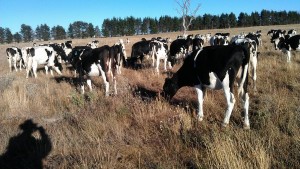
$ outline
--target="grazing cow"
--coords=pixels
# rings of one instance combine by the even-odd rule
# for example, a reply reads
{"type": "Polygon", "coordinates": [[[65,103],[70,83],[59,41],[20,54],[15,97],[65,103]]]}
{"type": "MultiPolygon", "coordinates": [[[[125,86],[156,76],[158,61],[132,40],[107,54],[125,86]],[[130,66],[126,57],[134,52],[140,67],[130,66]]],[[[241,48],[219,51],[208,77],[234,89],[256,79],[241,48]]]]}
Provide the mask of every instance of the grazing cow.
{"type": "Polygon", "coordinates": [[[296,35],[288,38],[281,37],[277,39],[274,40],[275,49],[277,50],[277,48],[284,53],[288,54],[287,55],[287,62],[290,62],[291,56],[291,50],[293,50],[300,51],[300,35],[296,35]]]}
{"type": "Polygon", "coordinates": [[[172,42],[170,46],[170,54],[168,59],[171,63],[172,68],[177,61],[178,60],[184,59],[192,49],[193,40],[192,37],[194,35],[190,35],[185,39],[177,39],[172,42]]]}
{"type": "Polygon", "coordinates": [[[151,40],[146,40],[144,37],[142,40],[133,44],[132,47],[130,62],[131,62],[130,65],[131,66],[135,68],[136,68],[136,64],[138,60],[139,59],[142,66],[144,58],[147,54],[147,56],[152,55],[152,47],[150,46],[151,40]]]}
{"type": "Polygon", "coordinates": [[[21,72],[22,68],[22,65],[25,69],[25,64],[24,59],[22,54],[21,49],[20,49],[16,47],[10,47],[12,48],[7,48],[6,50],[7,58],[9,63],[10,73],[12,70],[12,63],[16,72],[18,70],[17,67],[17,63],[19,63],[19,68],[21,72]]]}
{"type": "Polygon", "coordinates": [[[27,70],[26,78],[30,77],[29,76],[29,72],[33,69],[33,73],[36,79],[37,77],[37,69],[38,65],[45,65],[45,69],[47,75],[48,73],[48,68],[50,68],[50,72],[53,77],[53,74],[52,69],[54,69],[59,75],[63,74],[60,72],[62,71],[61,58],[57,56],[57,52],[55,51],[53,47],[43,46],[38,46],[28,49],[29,51],[29,56],[27,62],[27,70]]]}
{"type": "Polygon", "coordinates": [[[84,94],[83,76],[86,75],[87,77],[87,84],[91,92],[92,89],[90,77],[95,76],[99,76],[101,75],[105,85],[105,93],[107,97],[109,94],[109,89],[110,75],[112,75],[112,77],[114,85],[114,93],[117,94],[116,81],[116,65],[117,67],[116,59],[113,59],[118,55],[122,56],[120,58],[124,57],[124,52],[122,48],[120,44],[119,45],[115,45],[111,47],[107,45],[94,49],[87,49],[83,50],[80,55],[77,64],[77,70],[79,74],[80,81],[82,94],[84,94]],[[117,48],[119,49],[114,49],[117,48]]]}
{"type": "Polygon", "coordinates": [[[237,80],[238,84],[238,93],[242,100],[244,111],[244,128],[249,129],[250,125],[248,116],[249,100],[249,96],[247,91],[248,81],[248,76],[249,48],[241,45],[230,45],[226,46],[208,46],[195,51],[185,59],[181,68],[174,74],[172,78],[166,78],[163,87],[163,95],[167,98],[172,98],[181,87],[188,86],[195,87],[198,95],[198,120],[203,121],[203,99],[205,95],[206,88],[215,89],[223,89],[224,91],[227,103],[227,107],[223,124],[225,126],[229,123],[229,119],[235,103],[234,90],[234,83],[238,77],[241,80],[237,80]]]}

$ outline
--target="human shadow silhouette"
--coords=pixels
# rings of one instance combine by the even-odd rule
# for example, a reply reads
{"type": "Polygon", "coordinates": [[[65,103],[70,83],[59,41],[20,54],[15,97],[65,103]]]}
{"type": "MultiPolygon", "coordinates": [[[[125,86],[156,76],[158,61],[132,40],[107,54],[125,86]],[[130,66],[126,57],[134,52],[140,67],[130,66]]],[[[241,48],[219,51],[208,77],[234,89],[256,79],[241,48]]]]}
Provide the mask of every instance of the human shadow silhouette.
{"type": "Polygon", "coordinates": [[[18,126],[23,131],[19,134],[11,138],[10,139],[5,153],[0,156],[0,169],[43,169],[43,160],[50,152],[52,148],[51,141],[49,137],[46,133],[44,128],[41,126],[39,126],[30,119],[28,119],[18,126]],[[34,132],[38,132],[40,136],[37,140],[33,135],[34,132]]]}

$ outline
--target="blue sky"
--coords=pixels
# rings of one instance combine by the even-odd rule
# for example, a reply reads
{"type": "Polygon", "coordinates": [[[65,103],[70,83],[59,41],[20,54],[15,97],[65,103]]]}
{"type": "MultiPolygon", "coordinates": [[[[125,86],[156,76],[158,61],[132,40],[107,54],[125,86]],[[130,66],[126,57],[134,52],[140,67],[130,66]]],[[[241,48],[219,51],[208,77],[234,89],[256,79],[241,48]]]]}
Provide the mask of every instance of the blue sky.
{"type": "MultiPolygon", "coordinates": [[[[145,17],[158,18],[161,16],[167,15],[172,17],[176,16],[180,16],[177,11],[178,6],[174,0],[0,0],[0,27],[5,28],[9,28],[14,33],[20,31],[21,24],[29,25],[35,30],[36,26],[42,24],[46,24],[51,28],[58,25],[62,26],[67,30],[69,24],[75,21],[82,21],[90,23],[101,28],[103,20],[107,18],[117,17],[124,18],[128,16],[131,16],[143,18],[145,17]]],[[[241,12],[245,12],[249,14],[256,11],[260,13],[262,9],[277,11],[295,11],[300,12],[300,0],[239,0],[191,0],[192,4],[190,8],[194,9],[197,4],[201,5],[197,15],[209,14],[218,15],[225,13],[229,14],[231,12],[235,13],[237,17],[241,12]]]]}

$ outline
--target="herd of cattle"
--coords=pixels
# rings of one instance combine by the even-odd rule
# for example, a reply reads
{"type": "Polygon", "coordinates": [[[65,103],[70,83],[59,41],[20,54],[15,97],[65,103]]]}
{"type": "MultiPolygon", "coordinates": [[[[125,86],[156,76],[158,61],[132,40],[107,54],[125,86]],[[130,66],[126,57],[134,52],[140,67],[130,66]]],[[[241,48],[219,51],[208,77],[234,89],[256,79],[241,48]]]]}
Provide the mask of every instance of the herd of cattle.
{"type": "MultiPolygon", "coordinates": [[[[31,71],[34,77],[37,77],[37,66],[44,65],[47,74],[49,68],[52,75],[54,69],[60,76],[62,73],[62,63],[70,64],[79,76],[82,94],[84,91],[83,78],[87,76],[87,85],[91,91],[92,88],[90,76],[101,76],[104,82],[106,95],[109,95],[109,90],[110,82],[112,79],[114,90],[114,94],[117,94],[117,87],[116,76],[121,73],[121,69],[122,65],[129,67],[136,68],[138,63],[143,66],[145,57],[150,58],[157,73],[159,73],[159,62],[164,59],[164,70],[172,69],[173,65],[184,62],[177,72],[173,74],[172,78],[166,78],[163,87],[162,95],[168,98],[172,98],[181,87],[188,86],[195,87],[198,95],[198,118],[201,122],[203,118],[203,99],[206,89],[224,89],[227,107],[223,124],[227,126],[235,103],[233,88],[236,82],[238,85],[238,93],[242,101],[244,110],[244,128],[250,128],[248,113],[249,106],[248,83],[248,72],[251,72],[254,90],[256,90],[256,73],[258,49],[262,44],[261,35],[261,30],[254,33],[242,34],[231,37],[229,33],[222,33],[199,35],[178,36],[176,40],[172,41],[169,38],[165,39],[159,37],[149,40],[143,39],[137,42],[132,45],[131,56],[127,57],[123,40],[121,38],[118,42],[111,46],[106,45],[98,47],[99,41],[95,40],[85,46],[78,46],[72,47],[72,41],[67,41],[60,44],[35,45],[32,47],[25,47],[21,49],[14,47],[7,48],[6,52],[8,59],[10,71],[26,68],[26,78],[28,78],[31,71]]],[[[287,54],[287,61],[290,62],[291,50],[300,50],[300,37],[294,29],[287,32],[283,30],[271,30],[266,34],[271,36],[271,42],[275,45],[275,49],[278,49],[287,54]]],[[[127,38],[126,43],[130,43],[127,38]]]]}

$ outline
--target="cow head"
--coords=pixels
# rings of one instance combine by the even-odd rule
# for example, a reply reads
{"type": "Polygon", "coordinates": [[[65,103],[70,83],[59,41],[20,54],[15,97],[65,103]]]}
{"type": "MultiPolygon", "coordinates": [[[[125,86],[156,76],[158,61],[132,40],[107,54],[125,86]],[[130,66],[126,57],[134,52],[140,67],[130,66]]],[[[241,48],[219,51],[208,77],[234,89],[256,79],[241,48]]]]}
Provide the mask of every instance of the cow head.
{"type": "Polygon", "coordinates": [[[165,82],[163,86],[163,96],[168,99],[170,99],[175,95],[179,88],[177,84],[177,78],[173,78],[175,77],[171,78],[167,78],[166,77],[165,82]]]}

